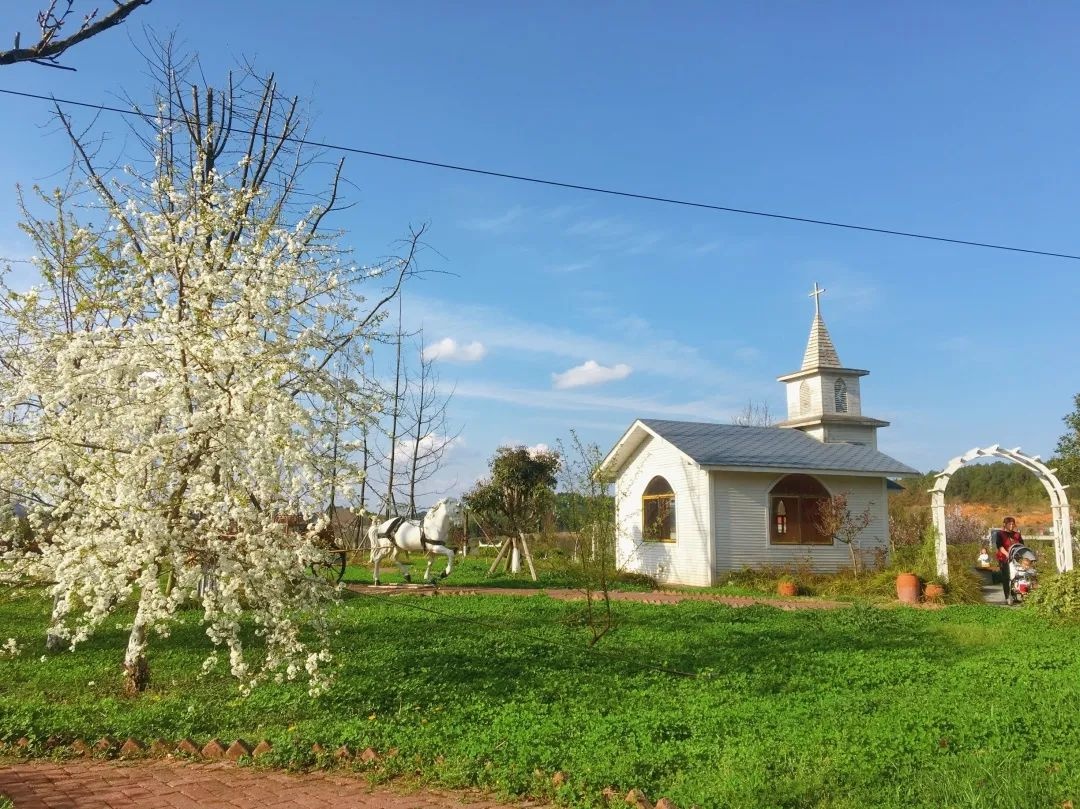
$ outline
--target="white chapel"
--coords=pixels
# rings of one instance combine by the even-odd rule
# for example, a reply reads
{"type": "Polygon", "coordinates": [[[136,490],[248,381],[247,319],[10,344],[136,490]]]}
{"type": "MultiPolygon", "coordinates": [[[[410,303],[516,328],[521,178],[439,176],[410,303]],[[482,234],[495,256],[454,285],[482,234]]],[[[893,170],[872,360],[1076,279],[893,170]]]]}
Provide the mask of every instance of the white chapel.
{"type": "Polygon", "coordinates": [[[604,459],[600,471],[615,478],[617,526],[616,558],[622,569],[645,573],[664,583],[703,586],[715,585],[725,571],[770,564],[807,563],[819,571],[835,570],[850,564],[848,547],[821,535],[813,518],[816,500],[844,492],[854,513],[870,507],[874,519],[857,540],[862,551],[888,548],[887,484],[890,477],[916,475],[920,472],[877,450],[877,431],[889,423],[862,415],[860,381],[869,372],[843,366],[820,313],[820,289],[814,284],[815,312],[800,370],[777,378],[786,386],[787,418],[775,426],[747,426],[649,419],[636,419],[604,459]]]}

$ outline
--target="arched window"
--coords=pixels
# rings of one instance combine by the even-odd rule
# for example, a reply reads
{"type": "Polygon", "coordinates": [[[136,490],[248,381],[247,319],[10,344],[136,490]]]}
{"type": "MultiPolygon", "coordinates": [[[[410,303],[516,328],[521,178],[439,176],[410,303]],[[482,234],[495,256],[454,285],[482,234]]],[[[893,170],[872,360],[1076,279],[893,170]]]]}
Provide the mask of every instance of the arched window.
{"type": "Polygon", "coordinates": [[[770,491],[770,540],[771,544],[796,545],[833,545],[831,538],[823,536],[816,524],[818,509],[822,500],[829,497],[829,493],[821,483],[809,475],[796,474],[783,477],[770,491]]]}
{"type": "Polygon", "coordinates": [[[848,413],[847,388],[846,383],[844,379],[840,378],[835,381],[834,388],[835,413],[848,413]]]}
{"type": "Polygon", "coordinates": [[[642,536],[645,541],[674,542],[676,538],[675,509],[675,494],[669,483],[662,476],[655,476],[648,484],[642,496],[642,513],[643,517],[642,536]]]}
{"type": "Polygon", "coordinates": [[[804,415],[809,414],[811,407],[811,395],[810,388],[807,382],[803,380],[799,387],[799,397],[800,415],[804,415]]]}

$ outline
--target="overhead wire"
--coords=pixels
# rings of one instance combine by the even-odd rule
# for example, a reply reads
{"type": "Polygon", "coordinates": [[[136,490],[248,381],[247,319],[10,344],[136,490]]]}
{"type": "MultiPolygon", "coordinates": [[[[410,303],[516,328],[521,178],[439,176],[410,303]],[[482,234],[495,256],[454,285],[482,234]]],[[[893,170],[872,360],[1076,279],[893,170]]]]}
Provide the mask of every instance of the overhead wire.
{"type": "MultiPolygon", "coordinates": [[[[670,205],[884,235],[987,249],[1080,261],[1080,255],[1068,253],[958,238],[840,221],[723,205],[524,175],[407,156],[288,135],[277,135],[273,139],[298,145],[342,152],[440,169],[552,187],[670,205]]],[[[72,106],[171,123],[182,123],[183,119],[165,115],[23,91],[0,88],[0,94],[72,106]]],[[[253,134],[250,130],[234,129],[239,134],[253,134]]]]}

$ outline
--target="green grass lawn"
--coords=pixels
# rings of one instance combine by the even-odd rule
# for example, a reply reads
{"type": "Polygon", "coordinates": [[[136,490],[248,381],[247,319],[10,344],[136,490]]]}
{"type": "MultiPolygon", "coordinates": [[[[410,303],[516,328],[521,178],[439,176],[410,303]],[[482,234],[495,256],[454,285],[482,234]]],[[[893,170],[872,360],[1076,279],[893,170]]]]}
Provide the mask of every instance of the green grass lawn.
{"type": "Polygon", "coordinates": [[[975,606],[934,611],[866,608],[788,613],[765,607],[737,609],[691,601],[672,608],[617,602],[620,627],[590,651],[579,605],[538,597],[352,597],[334,610],[338,681],[326,695],[311,700],[302,686],[264,686],[245,700],[224,672],[197,677],[210,644],[192,622],[151,646],[152,687],[137,700],[122,697],[118,665],[126,634],[113,628],[71,653],[42,654],[47,604],[33,593],[0,604],[0,641],[13,636],[25,649],[17,658],[0,658],[0,733],[9,740],[25,734],[38,744],[49,736],[169,738],[272,740],[277,763],[309,764],[311,743],[401,751],[375,770],[378,777],[408,775],[450,786],[479,786],[510,795],[536,795],[579,807],[602,805],[601,789],[639,787],[654,800],[665,794],[681,807],[1002,807],[1057,807],[1080,798],[1080,627],[1048,624],[1025,611],[975,606]],[[550,775],[559,769],[569,774],[566,785],[554,792],[550,775]],[[1003,682],[1010,707],[1002,710],[1003,682]]]}
{"type": "MultiPolygon", "coordinates": [[[[455,559],[453,574],[439,582],[448,586],[513,588],[517,589],[576,588],[581,586],[583,578],[580,567],[560,557],[536,555],[535,563],[538,579],[534,582],[530,577],[526,563],[522,558],[522,572],[515,575],[505,572],[502,562],[494,574],[487,574],[497,553],[494,549],[484,548],[465,557],[458,555],[455,559]]],[[[373,580],[372,566],[367,563],[367,551],[352,556],[349,561],[361,563],[348,565],[343,581],[348,584],[371,584],[373,580]]],[[[624,574],[612,574],[611,583],[612,589],[629,590],[648,590],[651,586],[624,574]]],[[[403,582],[401,574],[392,562],[385,559],[381,566],[380,578],[383,584],[398,584],[403,582]]],[[[411,574],[414,584],[422,581],[427,559],[421,554],[412,554],[411,574]]],[[[445,568],[445,559],[439,556],[433,565],[433,576],[437,577],[445,568]]]]}
{"type": "MultiPolygon", "coordinates": [[[[488,573],[496,554],[495,549],[483,548],[473,551],[468,557],[456,556],[453,572],[448,578],[439,580],[440,584],[456,587],[478,587],[526,589],[563,588],[580,589],[583,585],[583,576],[580,566],[560,556],[538,553],[535,560],[538,581],[533,582],[523,559],[521,573],[514,575],[507,573],[502,562],[495,573],[488,573]]],[[[728,595],[754,595],[775,596],[775,582],[759,582],[757,588],[739,583],[733,583],[711,588],[689,587],[681,588],[668,586],[663,589],[673,590],[682,589],[688,592],[728,595]]],[[[373,569],[367,562],[368,556],[365,552],[352,555],[349,560],[360,564],[348,564],[343,580],[345,584],[373,584],[373,569]]],[[[612,572],[609,579],[609,589],[620,591],[648,591],[654,586],[642,577],[612,572]]],[[[392,562],[384,561],[379,577],[384,585],[402,584],[402,576],[392,562]]],[[[412,559],[412,579],[415,584],[422,581],[426,560],[421,554],[413,554],[412,559]]],[[[433,566],[433,575],[437,577],[445,567],[445,560],[439,557],[433,566]]]]}
{"type": "MultiPolygon", "coordinates": [[[[846,569],[831,573],[813,573],[806,566],[777,566],[729,572],[713,587],[683,587],[667,584],[662,589],[727,596],[753,596],[776,597],[777,581],[783,576],[792,576],[799,585],[801,595],[848,602],[891,603],[895,601],[895,582],[899,567],[867,572],[856,578],[846,569]]],[[[523,562],[523,572],[511,576],[502,563],[494,574],[487,573],[497,552],[490,548],[475,549],[468,557],[457,556],[452,576],[438,581],[443,585],[458,587],[531,589],[562,588],[581,589],[584,578],[581,566],[562,554],[540,545],[535,555],[538,580],[533,582],[523,562]]],[[[982,603],[981,581],[969,564],[978,552],[977,547],[950,547],[951,576],[945,600],[949,603],[982,603]]],[[[373,584],[373,572],[366,553],[352,554],[343,580],[347,584],[373,584]]],[[[613,571],[609,575],[609,588],[614,591],[639,591],[652,589],[656,584],[645,577],[613,571]]],[[[402,575],[392,563],[384,562],[380,580],[387,585],[401,584],[402,575]]],[[[416,584],[422,580],[426,561],[421,554],[413,554],[412,579],[416,584]]],[[[445,559],[437,558],[432,572],[437,577],[445,567],[445,559]]],[[[594,575],[593,588],[598,588],[594,575]]]]}

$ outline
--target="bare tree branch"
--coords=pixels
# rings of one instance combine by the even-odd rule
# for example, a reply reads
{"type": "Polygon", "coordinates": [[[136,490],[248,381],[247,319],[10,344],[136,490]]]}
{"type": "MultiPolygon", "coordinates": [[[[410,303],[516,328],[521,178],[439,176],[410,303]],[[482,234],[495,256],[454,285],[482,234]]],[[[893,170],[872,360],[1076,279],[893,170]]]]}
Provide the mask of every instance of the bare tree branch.
{"type": "Polygon", "coordinates": [[[21,34],[16,32],[13,49],[0,52],[0,65],[8,65],[20,62],[30,62],[41,65],[69,70],[75,69],[58,64],[58,59],[71,47],[121,23],[138,7],[149,4],[152,0],[128,0],[124,2],[113,0],[116,8],[98,19],[96,8],[84,17],[82,25],[78,31],[70,36],[61,38],[60,32],[71,13],[74,0],[66,0],[66,9],[58,15],[56,8],[58,0],[51,0],[50,5],[38,14],[38,21],[41,31],[40,40],[29,48],[20,48],[21,34]]]}

